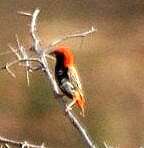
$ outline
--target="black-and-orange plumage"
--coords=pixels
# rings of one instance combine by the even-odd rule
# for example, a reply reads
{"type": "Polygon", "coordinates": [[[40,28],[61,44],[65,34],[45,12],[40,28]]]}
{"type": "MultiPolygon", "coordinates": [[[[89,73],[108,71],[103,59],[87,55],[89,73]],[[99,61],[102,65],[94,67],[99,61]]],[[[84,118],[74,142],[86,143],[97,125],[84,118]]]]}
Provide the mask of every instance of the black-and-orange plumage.
{"type": "Polygon", "coordinates": [[[81,110],[83,115],[84,115],[85,101],[82,90],[81,82],[80,81],[76,70],[74,64],[74,58],[72,53],[70,49],[68,48],[58,48],[56,49],[55,49],[51,52],[55,55],[56,59],[55,74],[55,76],[56,80],[58,84],[58,85],[63,93],[70,98],[73,99],[73,103],[71,105],[72,107],[75,103],[81,110]]]}

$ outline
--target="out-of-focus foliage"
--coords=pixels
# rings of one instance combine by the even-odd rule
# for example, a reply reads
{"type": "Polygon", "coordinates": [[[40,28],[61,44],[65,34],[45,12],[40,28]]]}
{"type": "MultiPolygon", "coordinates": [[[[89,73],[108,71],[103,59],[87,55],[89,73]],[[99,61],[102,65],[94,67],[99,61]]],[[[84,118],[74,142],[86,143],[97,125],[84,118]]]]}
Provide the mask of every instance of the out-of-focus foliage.
{"type": "MultiPolygon", "coordinates": [[[[130,148],[135,148],[144,144],[144,58],[144,2],[140,0],[80,0],[76,1],[72,0],[0,0],[0,53],[8,50],[7,44],[10,43],[15,47],[15,34],[17,32],[24,46],[29,47],[31,42],[28,32],[28,28],[29,18],[17,15],[17,10],[32,11],[36,6],[42,9],[41,13],[39,17],[39,34],[45,48],[51,40],[60,36],[77,31],[86,31],[91,25],[98,27],[98,32],[84,39],[73,39],[63,43],[61,45],[69,46],[75,54],[77,66],[79,70],[88,102],[87,113],[85,119],[81,119],[87,127],[93,137],[101,147],[104,141],[113,145],[119,144],[123,147],[130,148]]],[[[31,82],[30,87],[27,87],[24,71],[17,66],[13,69],[16,71],[17,78],[13,79],[6,72],[1,72],[0,79],[0,135],[22,140],[24,139],[38,144],[44,142],[50,147],[59,148],[79,148],[84,146],[78,134],[65,117],[62,109],[54,98],[49,84],[46,80],[44,74],[37,72],[30,75],[31,82]]],[[[0,57],[0,65],[13,59],[13,55],[8,55],[0,57]]]]}

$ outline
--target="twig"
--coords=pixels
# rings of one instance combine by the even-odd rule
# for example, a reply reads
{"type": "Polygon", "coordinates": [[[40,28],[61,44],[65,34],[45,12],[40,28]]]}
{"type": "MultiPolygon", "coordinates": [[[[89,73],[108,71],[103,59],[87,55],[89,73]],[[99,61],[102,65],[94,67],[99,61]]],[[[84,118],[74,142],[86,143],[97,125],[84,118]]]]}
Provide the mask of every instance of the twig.
{"type": "Polygon", "coordinates": [[[32,16],[32,14],[27,12],[19,11],[17,11],[18,14],[26,16],[32,16]]]}
{"type": "MultiPolygon", "coordinates": [[[[19,63],[28,62],[36,62],[40,64],[42,68],[42,64],[40,60],[39,62],[39,59],[35,58],[30,58],[28,59],[21,59],[15,60],[9,63],[5,63],[7,64],[1,67],[0,66],[0,70],[5,70],[3,69],[7,70],[7,71],[12,77],[16,78],[16,75],[10,70],[10,66],[11,67],[19,63]]],[[[31,70],[33,70],[33,68],[29,67],[25,67],[28,68],[31,70]]],[[[34,69],[35,70],[38,68],[34,69]]]]}
{"type": "Polygon", "coordinates": [[[48,61],[47,63],[46,55],[42,49],[40,45],[40,43],[38,37],[36,33],[38,33],[35,31],[37,31],[36,27],[36,23],[37,17],[40,11],[40,9],[37,9],[33,12],[32,17],[31,23],[31,27],[30,31],[31,29],[32,40],[32,44],[34,47],[34,49],[36,53],[39,57],[44,69],[44,71],[48,79],[48,81],[49,79],[53,87],[54,92],[57,94],[59,94],[59,89],[56,82],[53,78],[53,76],[50,71],[49,68],[48,61]]]}
{"type": "Polygon", "coordinates": [[[40,41],[37,35],[36,34],[36,23],[37,17],[40,12],[40,9],[37,8],[33,13],[32,15],[31,26],[30,30],[33,42],[32,43],[32,48],[33,46],[35,50],[38,55],[41,55],[42,50],[41,49],[40,45],[40,41]]]}
{"type": "Polygon", "coordinates": [[[115,146],[115,147],[108,144],[104,141],[104,143],[103,143],[105,147],[106,148],[120,148],[120,146],[119,145],[115,146]]]}
{"type": "Polygon", "coordinates": [[[41,61],[37,58],[30,58],[28,59],[23,59],[15,60],[9,63],[8,63],[4,66],[0,68],[1,69],[7,69],[4,67],[8,67],[9,68],[16,64],[25,62],[30,61],[30,62],[34,62],[38,63],[42,65],[41,61]]]}
{"type": "Polygon", "coordinates": [[[85,37],[90,34],[91,34],[97,31],[97,29],[92,26],[90,30],[85,32],[75,34],[69,35],[67,35],[58,39],[58,40],[52,42],[48,45],[48,49],[54,46],[55,46],[61,42],[63,42],[65,40],[78,37],[85,37]]]}
{"type": "MultiPolygon", "coordinates": [[[[25,51],[24,47],[20,45],[19,38],[18,40],[18,36],[16,33],[16,39],[18,48],[21,53],[21,54],[23,58],[24,59],[28,59],[27,53],[25,51]]],[[[29,61],[26,61],[26,76],[28,87],[30,85],[29,74],[29,69],[30,65],[29,61]]]]}
{"type": "Polygon", "coordinates": [[[22,142],[8,139],[0,136],[0,143],[4,143],[5,145],[5,143],[9,145],[21,147],[22,148],[27,148],[25,147],[30,148],[46,148],[43,143],[42,145],[37,145],[31,144],[25,141],[26,142],[22,142]]]}
{"type": "Polygon", "coordinates": [[[21,57],[16,49],[14,49],[9,43],[8,46],[11,50],[16,56],[18,59],[21,59],[21,57]]]}

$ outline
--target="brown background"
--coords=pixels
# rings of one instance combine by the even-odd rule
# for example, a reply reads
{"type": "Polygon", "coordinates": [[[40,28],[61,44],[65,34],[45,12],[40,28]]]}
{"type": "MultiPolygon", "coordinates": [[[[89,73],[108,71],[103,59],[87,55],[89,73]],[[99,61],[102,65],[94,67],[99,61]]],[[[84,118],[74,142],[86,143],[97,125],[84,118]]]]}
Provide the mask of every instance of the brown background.
{"type": "MultiPolygon", "coordinates": [[[[141,0],[23,0],[0,0],[0,53],[8,50],[7,44],[10,43],[15,47],[15,33],[17,33],[25,47],[29,47],[31,42],[28,32],[28,27],[29,19],[25,17],[17,15],[17,10],[32,11],[36,6],[42,9],[39,18],[39,34],[43,43],[43,47],[47,47],[48,43],[52,40],[63,35],[79,31],[84,31],[90,28],[92,25],[98,28],[98,32],[84,39],[83,42],[79,39],[73,39],[63,43],[62,44],[71,48],[75,54],[77,66],[79,70],[88,102],[87,112],[86,117],[82,120],[95,141],[98,143],[101,148],[104,141],[114,146],[118,144],[123,148],[137,148],[144,143],[144,54],[144,2],[141,0]]],[[[0,135],[19,140],[27,140],[32,143],[39,144],[43,142],[51,148],[80,148],[84,147],[83,143],[79,135],[64,115],[63,111],[54,97],[48,83],[43,74],[38,72],[34,73],[30,76],[31,82],[30,87],[27,87],[24,70],[17,66],[13,68],[16,72],[17,78],[13,79],[5,72],[0,72],[0,135]]],[[[0,64],[3,64],[14,59],[14,55],[0,56],[0,64]]]]}

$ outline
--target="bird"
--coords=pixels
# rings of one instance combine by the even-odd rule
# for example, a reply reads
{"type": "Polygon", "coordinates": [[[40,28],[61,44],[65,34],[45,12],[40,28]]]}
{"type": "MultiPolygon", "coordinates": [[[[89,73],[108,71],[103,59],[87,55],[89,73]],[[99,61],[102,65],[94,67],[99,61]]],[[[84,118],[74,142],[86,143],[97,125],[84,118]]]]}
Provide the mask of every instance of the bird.
{"type": "Polygon", "coordinates": [[[81,110],[80,114],[84,117],[85,116],[85,112],[86,100],[83,93],[82,87],[78,73],[76,69],[76,67],[74,61],[74,55],[71,50],[70,48],[64,47],[59,47],[51,50],[50,55],[54,56],[56,60],[55,67],[55,78],[58,85],[63,94],[69,98],[72,99],[72,103],[71,101],[67,106],[66,111],[71,110],[73,109],[71,108],[75,105],[81,110]]]}

